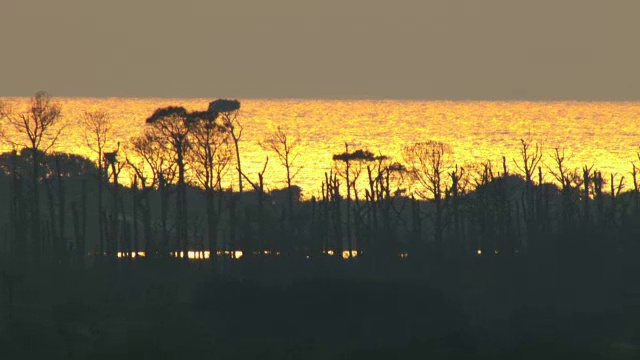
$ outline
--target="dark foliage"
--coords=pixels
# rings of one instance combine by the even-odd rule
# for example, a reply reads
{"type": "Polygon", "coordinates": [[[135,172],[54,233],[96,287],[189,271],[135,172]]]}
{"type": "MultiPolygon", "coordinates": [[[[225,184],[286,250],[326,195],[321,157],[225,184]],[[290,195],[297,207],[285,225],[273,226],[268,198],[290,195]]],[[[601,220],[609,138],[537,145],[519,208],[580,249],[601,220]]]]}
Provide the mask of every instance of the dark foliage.
{"type": "MultiPolygon", "coordinates": [[[[97,169],[94,163],[85,157],[76,154],[62,153],[40,153],[39,157],[42,164],[41,172],[46,177],[52,177],[56,172],[57,167],[56,162],[59,162],[59,167],[61,171],[61,175],[65,177],[92,176],[97,173],[97,169]]],[[[32,160],[31,150],[26,148],[16,153],[16,168],[21,174],[28,170],[32,160]]],[[[0,153],[0,173],[6,176],[11,176],[13,167],[13,152],[0,153]]]]}
{"type": "Polygon", "coordinates": [[[154,112],[150,117],[146,119],[146,123],[150,123],[151,124],[165,118],[174,117],[183,119],[187,119],[187,111],[184,107],[168,106],[170,107],[160,108],[154,111],[154,112]]]}
{"type": "Polygon", "coordinates": [[[217,99],[217,100],[210,102],[208,107],[208,111],[218,113],[235,111],[240,109],[240,102],[237,100],[221,99],[217,99]]]}
{"type": "Polygon", "coordinates": [[[342,161],[370,161],[387,159],[389,157],[383,156],[376,156],[371,151],[359,149],[352,152],[346,152],[339,154],[333,155],[333,160],[342,161]]]}

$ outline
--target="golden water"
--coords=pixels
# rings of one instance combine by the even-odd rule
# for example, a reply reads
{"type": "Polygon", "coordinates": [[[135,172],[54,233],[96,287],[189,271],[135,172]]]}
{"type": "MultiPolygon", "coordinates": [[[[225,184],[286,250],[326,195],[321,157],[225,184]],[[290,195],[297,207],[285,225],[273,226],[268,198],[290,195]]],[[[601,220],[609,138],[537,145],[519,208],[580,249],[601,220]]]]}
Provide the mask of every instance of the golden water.
{"type": "MultiPolygon", "coordinates": [[[[324,174],[332,165],[332,155],[344,151],[344,143],[350,143],[350,149],[364,148],[402,160],[401,150],[405,145],[420,141],[435,140],[449,144],[453,149],[455,161],[460,164],[478,163],[490,160],[501,170],[502,155],[507,157],[511,171],[517,171],[511,159],[517,159],[521,138],[542,144],[545,152],[543,162],[552,166],[551,151],[556,145],[565,148],[572,168],[593,164],[606,175],[613,172],[630,177],[631,161],[638,161],[636,153],[640,144],[640,103],[570,102],[472,102],[388,101],[288,100],[241,100],[242,107],[239,119],[244,128],[240,145],[243,169],[251,179],[257,179],[257,172],[261,170],[266,156],[270,158],[264,181],[270,189],[284,187],[284,170],[273,153],[265,152],[258,143],[279,126],[288,134],[299,139],[297,164],[303,167],[294,182],[301,186],[306,196],[319,193],[324,174]]],[[[61,106],[66,126],[54,150],[76,153],[95,158],[95,154],[86,145],[80,120],[84,111],[106,110],[114,123],[113,134],[108,148],[115,148],[117,141],[124,143],[144,131],[146,118],[157,108],[172,105],[184,106],[189,110],[204,110],[212,99],[56,98],[61,106]]],[[[29,99],[24,98],[4,98],[12,107],[14,113],[21,112],[29,99]]],[[[19,136],[5,124],[1,124],[15,140],[19,136]]],[[[235,173],[229,172],[229,181],[237,181],[235,173]]],[[[6,151],[11,147],[3,142],[0,149],[6,151]]],[[[551,182],[551,175],[544,179],[551,182]]]]}
{"type": "MultiPolygon", "coordinates": [[[[193,260],[205,260],[211,258],[211,251],[207,250],[197,251],[190,250],[188,251],[184,251],[170,252],[170,256],[178,258],[187,258],[193,260]]],[[[226,256],[235,259],[239,259],[243,257],[245,253],[241,250],[217,250],[215,255],[220,256],[226,256]]],[[[146,257],[146,253],[143,251],[130,252],[124,251],[120,251],[116,253],[118,258],[135,258],[146,257]]],[[[254,251],[252,255],[270,255],[272,254],[270,250],[266,250],[262,251],[254,251]]],[[[349,250],[344,250],[342,253],[342,259],[349,259],[349,250]]],[[[407,252],[403,252],[398,254],[400,258],[405,259],[409,256],[407,252]]],[[[334,256],[334,250],[323,251],[324,255],[334,256]]],[[[355,250],[351,250],[351,257],[357,257],[359,252],[355,250]]],[[[273,255],[280,256],[280,251],[273,255]]],[[[310,256],[306,255],[306,259],[310,259],[310,256]]],[[[480,255],[482,251],[478,250],[478,254],[480,255]]],[[[87,255],[94,255],[90,253],[87,255]]]]}

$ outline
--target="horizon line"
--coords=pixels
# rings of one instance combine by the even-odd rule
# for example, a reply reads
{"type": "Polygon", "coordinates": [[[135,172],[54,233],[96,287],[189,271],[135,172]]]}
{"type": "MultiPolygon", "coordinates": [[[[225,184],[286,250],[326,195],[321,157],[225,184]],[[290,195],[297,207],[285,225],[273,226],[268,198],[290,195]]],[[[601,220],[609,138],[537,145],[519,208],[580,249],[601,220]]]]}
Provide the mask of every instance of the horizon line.
{"type": "MultiPolygon", "coordinates": [[[[405,98],[383,97],[329,97],[325,96],[311,97],[294,97],[276,96],[272,97],[242,96],[145,96],[136,95],[134,96],[118,95],[85,96],[83,95],[57,95],[47,91],[51,97],[56,98],[79,99],[161,99],[165,100],[178,99],[188,100],[205,99],[228,99],[282,101],[372,101],[427,102],[510,102],[552,103],[567,102],[590,103],[629,103],[640,102],[640,98],[636,99],[597,99],[555,98],[539,98],[535,99],[515,98],[511,99],[507,98],[425,98],[411,97],[405,98]]],[[[0,99],[31,98],[36,92],[30,95],[0,95],[0,99]]]]}

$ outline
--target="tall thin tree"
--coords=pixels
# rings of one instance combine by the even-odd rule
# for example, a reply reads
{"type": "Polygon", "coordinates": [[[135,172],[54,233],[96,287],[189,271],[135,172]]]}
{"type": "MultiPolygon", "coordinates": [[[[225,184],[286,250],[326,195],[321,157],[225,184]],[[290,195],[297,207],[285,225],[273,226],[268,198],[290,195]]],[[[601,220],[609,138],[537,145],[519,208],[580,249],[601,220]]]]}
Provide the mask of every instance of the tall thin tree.
{"type": "MultiPolygon", "coordinates": [[[[216,215],[214,197],[216,190],[220,185],[219,183],[220,179],[219,174],[216,170],[218,166],[226,166],[229,161],[227,146],[229,135],[228,128],[218,120],[218,113],[206,112],[194,112],[189,115],[194,119],[194,126],[190,135],[193,141],[193,145],[190,150],[189,155],[191,159],[194,176],[198,183],[204,187],[206,196],[207,221],[208,233],[209,250],[211,254],[215,254],[217,247],[217,224],[219,216],[216,215]]],[[[216,256],[211,256],[212,260],[216,256]]]]}
{"type": "Polygon", "coordinates": [[[243,189],[241,163],[241,159],[239,149],[239,143],[244,129],[238,119],[240,104],[238,100],[218,99],[209,103],[208,111],[211,113],[218,113],[223,124],[229,131],[234,144],[237,165],[238,181],[239,191],[242,195],[243,189]]]}
{"type": "Polygon", "coordinates": [[[41,169],[42,155],[49,151],[55,144],[64,128],[61,123],[61,107],[51,99],[48,93],[40,91],[31,98],[26,111],[16,114],[11,114],[7,116],[9,123],[20,133],[21,139],[9,139],[15,146],[22,147],[28,150],[31,158],[31,210],[30,214],[32,224],[31,229],[31,249],[35,261],[39,262],[42,258],[41,215],[39,185],[42,176],[41,169]]]}
{"type": "Polygon", "coordinates": [[[183,107],[164,107],[156,110],[146,121],[160,136],[166,139],[164,143],[169,151],[174,157],[178,170],[178,178],[176,202],[176,230],[178,250],[186,251],[188,239],[188,211],[186,191],[185,168],[186,170],[185,156],[190,146],[188,135],[193,126],[194,120],[183,107]]]}
{"type": "Polygon", "coordinates": [[[105,148],[111,135],[112,125],[111,120],[107,112],[100,110],[95,111],[88,111],[83,114],[82,121],[84,128],[84,138],[87,145],[91,150],[97,154],[97,166],[98,172],[96,176],[98,187],[98,192],[97,197],[98,207],[97,212],[98,216],[99,246],[99,257],[103,256],[105,252],[104,222],[103,203],[103,193],[106,180],[106,172],[104,158],[105,148]]]}
{"type": "Polygon", "coordinates": [[[293,139],[289,136],[278,126],[276,131],[268,136],[264,140],[260,145],[264,150],[273,151],[277,156],[282,166],[284,166],[286,171],[287,196],[288,200],[288,208],[289,220],[291,223],[291,217],[293,213],[293,195],[292,182],[303,167],[296,164],[296,160],[299,154],[296,150],[299,140],[297,137],[293,139]]]}

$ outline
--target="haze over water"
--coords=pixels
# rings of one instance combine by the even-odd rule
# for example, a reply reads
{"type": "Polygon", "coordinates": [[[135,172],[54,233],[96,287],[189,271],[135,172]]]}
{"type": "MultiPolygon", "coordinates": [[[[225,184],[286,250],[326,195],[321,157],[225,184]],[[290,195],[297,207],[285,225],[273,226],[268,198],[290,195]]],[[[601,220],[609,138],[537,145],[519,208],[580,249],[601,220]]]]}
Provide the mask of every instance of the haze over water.
{"type": "MultiPolygon", "coordinates": [[[[553,167],[551,154],[555,146],[565,148],[569,167],[578,167],[594,164],[607,179],[612,171],[630,179],[631,161],[636,161],[640,142],[640,102],[482,102],[417,101],[281,100],[241,100],[240,122],[244,127],[240,144],[243,171],[252,179],[257,179],[257,172],[262,169],[266,155],[270,158],[265,177],[265,185],[270,189],[284,187],[284,169],[277,160],[276,155],[261,148],[258,143],[279,126],[290,136],[299,138],[297,165],[304,166],[293,183],[302,187],[304,196],[318,194],[325,174],[333,164],[332,155],[344,151],[345,142],[350,145],[350,151],[360,148],[390,156],[397,161],[403,161],[401,151],[404,145],[430,140],[444,142],[452,147],[454,160],[461,165],[492,161],[496,170],[501,170],[502,155],[507,156],[510,172],[518,172],[512,159],[519,159],[520,138],[542,144],[544,153],[543,163],[553,167]]],[[[66,127],[54,150],[80,154],[95,159],[95,154],[86,145],[81,120],[84,111],[101,110],[107,111],[113,122],[113,135],[106,151],[114,150],[118,141],[124,145],[131,137],[139,135],[144,131],[146,118],[157,108],[173,105],[183,106],[189,110],[205,110],[211,99],[101,98],[53,98],[61,105],[66,127]]],[[[4,98],[16,112],[23,110],[29,98],[4,98]]],[[[546,182],[553,178],[543,164],[546,182]]],[[[227,176],[230,181],[236,181],[236,175],[230,172],[227,176]]],[[[0,150],[7,151],[11,147],[2,142],[0,150]]]]}

